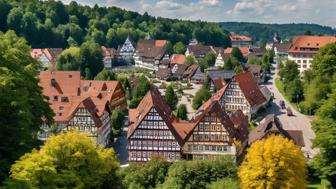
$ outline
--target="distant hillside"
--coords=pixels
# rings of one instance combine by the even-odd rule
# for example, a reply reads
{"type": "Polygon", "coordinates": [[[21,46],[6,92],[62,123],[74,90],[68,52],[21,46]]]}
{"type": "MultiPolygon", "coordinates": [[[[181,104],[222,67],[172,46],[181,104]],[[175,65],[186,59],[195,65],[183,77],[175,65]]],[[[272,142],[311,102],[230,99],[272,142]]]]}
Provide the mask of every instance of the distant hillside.
{"type": "Polygon", "coordinates": [[[181,41],[186,45],[190,39],[195,38],[202,43],[226,47],[232,45],[227,32],[223,30],[218,24],[198,21],[187,21],[157,17],[152,17],[147,13],[141,14],[134,12],[125,10],[115,7],[102,7],[96,6],[92,7],[80,5],[73,0],[68,6],[59,1],[49,0],[31,0],[27,1],[9,0],[0,0],[0,31],[14,30],[17,34],[26,38],[30,45],[34,47],[67,47],[71,45],[79,45],[88,40],[92,40],[100,45],[116,48],[121,45],[129,34],[135,42],[139,39],[144,38],[148,32],[156,39],[167,39],[173,44],[181,41]]]}
{"type": "Polygon", "coordinates": [[[225,30],[232,31],[240,34],[247,35],[251,37],[255,40],[272,40],[274,33],[278,32],[281,38],[289,40],[296,35],[302,35],[306,31],[311,31],[315,35],[323,34],[324,35],[336,35],[336,29],[330,28],[332,27],[323,26],[315,24],[264,24],[258,23],[238,22],[223,22],[219,23],[225,30]]]}

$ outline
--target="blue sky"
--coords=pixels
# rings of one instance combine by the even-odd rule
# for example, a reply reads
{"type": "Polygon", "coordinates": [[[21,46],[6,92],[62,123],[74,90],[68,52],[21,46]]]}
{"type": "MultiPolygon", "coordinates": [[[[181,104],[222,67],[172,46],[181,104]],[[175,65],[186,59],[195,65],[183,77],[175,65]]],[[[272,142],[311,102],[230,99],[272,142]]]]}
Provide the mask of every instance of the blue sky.
{"type": "MultiPolygon", "coordinates": [[[[101,6],[115,6],[142,13],[147,12],[154,16],[159,16],[171,18],[177,18],[195,20],[202,20],[218,22],[221,21],[243,21],[250,22],[273,23],[313,23],[335,27],[336,27],[336,0],[95,0],[78,0],[79,3],[92,5],[97,4],[101,6]]],[[[71,0],[62,0],[63,2],[67,3],[71,0]]]]}

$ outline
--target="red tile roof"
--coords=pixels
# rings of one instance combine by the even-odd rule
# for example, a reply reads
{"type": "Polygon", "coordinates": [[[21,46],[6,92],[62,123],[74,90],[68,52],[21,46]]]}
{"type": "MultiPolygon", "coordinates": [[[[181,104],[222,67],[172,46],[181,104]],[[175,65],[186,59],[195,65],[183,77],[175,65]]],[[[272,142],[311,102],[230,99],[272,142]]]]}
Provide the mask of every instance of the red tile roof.
{"type": "Polygon", "coordinates": [[[249,103],[251,107],[261,105],[266,102],[266,99],[260,90],[257,83],[250,72],[246,71],[247,72],[243,72],[234,76],[234,80],[238,83],[239,87],[244,95],[246,99],[249,103]]]}
{"type": "Polygon", "coordinates": [[[165,40],[155,40],[149,39],[151,40],[140,40],[138,41],[136,50],[139,55],[143,57],[158,59],[160,59],[164,56],[165,52],[165,46],[167,43],[167,41],[165,40]]]}
{"type": "Polygon", "coordinates": [[[242,35],[239,35],[233,32],[230,32],[230,37],[231,41],[239,41],[252,42],[252,39],[250,37],[242,35]]]}
{"type": "MultiPolygon", "coordinates": [[[[247,47],[236,47],[239,48],[239,49],[243,55],[244,57],[248,57],[248,56],[250,53],[250,49],[247,47]]],[[[224,51],[225,54],[231,54],[233,49],[234,48],[226,48],[224,51]]]]}
{"type": "Polygon", "coordinates": [[[336,36],[297,36],[295,37],[294,38],[292,44],[289,50],[287,51],[290,53],[302,53],[313,54],[317,53],[318,49],[323,46],[330,43],[335,43],[336,41],[336,36]]]}
{"type": "Polygon", "coordinates": [[[49,97],[50,105],[56,115],[54,116],[55,121],[60,121],[64,122],[68,121],[72,119],[73,115],[80,106],[93,108],[98,117],[102,116],[108,105],[111,102],[116,91],[116,89],[121,89],[121,84],[117,81],[102,81],[80,80],[80,71],[58,71],[54,72],[46,71],[42,71],[39,76],[40,80],[40,85],[43,89],[43,94],[49,97]]]}
{"type": "Polygon", "coordinates": [[[174,54],[171,56],[170,63],[171,64],[184,64],[186,60],[186,58],[184,54],[174,54]]]}

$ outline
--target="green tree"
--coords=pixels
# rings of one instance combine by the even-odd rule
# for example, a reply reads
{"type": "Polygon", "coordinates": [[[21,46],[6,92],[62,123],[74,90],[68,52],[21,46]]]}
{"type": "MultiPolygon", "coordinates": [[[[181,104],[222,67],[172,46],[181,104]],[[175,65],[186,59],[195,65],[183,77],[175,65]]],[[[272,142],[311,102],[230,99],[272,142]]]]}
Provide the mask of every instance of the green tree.
{"type": "Polygon", "coordinates": [[[177,42],[173,47],[174,53],[179,54],[184,54],[186,50],[186,46],[181,42],[177,42]]]}
{"type": "Polygon", "coordinates": [[[331,43],[320,48],[319,51],[314,57],[312,64],[312,69],[316,75],[332,77],[335,72],[336,74],[336,43],[331,43]]]}
{"type": "Polygon", "coordinates": [[[319,154],[316,155],[313,160],[313,165],[318,171],[322,179],[328,180],[331,184],[333,188],[336,188],[336,166],[335,168],[336,160],[336,156],[333,154],[336,154],[336,91],[330,94],[328,100],[325,100],[322,105],[317,111],[317,119],[312,122],[312,127],[317,137],[313,141],[313,146],[319,148],[319,154]]]}
{"type": "Polygon", "coordinates": [[[288,97],[291,102],[300,102],[303,98],[303,88],[301,80],[298,78],[295,79],[295,80],[288,82],[287,83],[284,88],[286,96],[288,97]]]}
{"type": "Polygon", "coordinates": [[[8,31],[6,34],[0,32],[0,108],[0,126],[0,137],[1,141],[0,148],[0,183],[7,175],[11,164],[26,152],[39,145],[39,141],[37,138],[37,134],[44,119],[47,124],[52,123],[53,118],[53,114],[46,99],[42,94],[41,89],[38,84],[38,76],[41,66],[36,60],[31,57],[30,52],[31,50],[26,41],[22,38],[17,37],[13,31],[8,31]]]}
{"type": "Polygon", "coordinates": [[[101,47],[97,44],[89,41],[84,43],[83,43],[80,48],[80,55],[81,65],[80,63],[81,72],[82,76],[87,76],[88,74],[88,72],[86,70],[87,67],[90,71],[91,76],[90,79],[91,79],[97,75],[104,67],[103,60],[103,56],[101,47]]]}
{"type": "Polygon", "coordinates": [[[253,58],[249,58],[247,63],[251,65],[254,64],[258,65],[262,65],[262,60],[261,62],[260,58],[256,57],[251,57],[253,58]]]}
{"type": "Polygon", "coordinates": [[[291,61],[287,61],[284,66],[284,67],[279,70],[279,75],[281,79],[284,83],[295,80],[295,79],[299,77],[299,73],[300,73],[295,62],[291,61]]]}
{"type": "Polygon", "coordinates": [[[207,63],[208,67],[210,67],[214,66],[215,62],[216,62],[216,58],[215,54],[210,52],[211,53],[207,53],[204,58],[205,62],[207,63]]]}
{"type": "Polygon", "coordinates": [[[11,9],[7,17],[7,26],[8,28],[13,30],[19,33],[22,29],[21,28],[22,23],[23,11],[21,8],[17,7],[12,9],[11,9]]]}
{"type": "Polygon", "coordinates": [[[92,80],[93,78],[92,73],[91,75],[91,70],[89,68],[85,68],[85,79],[88,80],[92,80]]]}
{"type": "Polygon", "coordinates": [[[240,185],[242,189],[271,188],[298,188],[303,189],[306,185],[306,160],[301,150],[290,140],[281,136],[272,135],[266,139],[257,141],[253,143],[239,168],[238,175],[240,179],[240,185]]]}
{"type": "Polygon", "coordinates": [[[80,66],[80,48],[76,47],[70,47],[62,52],[58,57],[57,60],[56,69],[61,71],[62,70],[79,70],[80,66]]]}
{"type": "Polygon", "coordinates": [[[172,110],[175,110],[178,102],[178,98],[174,91],[173,86],[171,85],[169,85],[166,90],[165,96],[165,100],[168,105],[169,105],[172,110]]]}
{"type": "Polygon", "coordinates": [[[232,56],[236,58],[239,62],[245,62],[246,61],[244,57],[239,48],[235,47],[232,49],[231,56],[232,56]]]}
{"type": "Polygon", "coordinates": [[[205,160],[185,161],[180,161],[176,162],[172,165],[170,167],[168,171],[168,175],[166,178],[164,183],[157,188],[168,189],[172,188],[181,189],[187,188],[194,189],[200,189],[205,188],[210,183],[219,179],[228,178],[234,178],[236,175],[236,169],[237,171],[236,165],[231,157],[224,157],[218,158],[205,160]]]}
{"type": "Polygon", "coordinates": [[[193,99],[192,100],[192,105],[193,109],[197,109],[205,102],[209,99],[211,98],[211,94],[210,94],[209,90],[206,90],[208,89],[202,87],[202,88],[197,91],[193,99]]]}
{"type": "Polygon", "coordinates": [[[168,42],[165,47],[165,52],[170,55],[174,53],[173,45],[170,43],[172,42],[168,42]]]}
{"type": "Polygon", "coordinates": [[[93,79],[96,80],[106,80],[104,81],[115,80],[116,78],[116,77],[114,73],[105,69],[102,70],[102,71],[97,74],[97,76],[93,79]]]}
{"type": "Polygon", "coordinates": [[[234,68],[234,66],[230,57],[228,60],[224,62],[224,68],[223,66],[224,70],[233,70],[234,68]]]}
{"type": "Polygon", "coordinates": [[[134,164],[130,164],[127,168],[120,170],[120,174],[123,179],[123,183],[125,188],[134,189],[149,189],[154,188],[158,185],[164,182],[165,178],[167,174],[170,163],[169,163],[163,159],[159,158],[153,158],[148,162],[143,165],[134,164]]]}
{"type": "Polygon", "coordinates": [[[210,184],[208,184],[206,188],[209,189],[239,189],[239,184],[235,179],[229,178],[224,178],[226,179],[221,179],[217,181],[213,182],[210,184]]]}
{"type": "MultiPolygon", "coordinates": [[[[69,132],[50,137],[39,151],[34,149],[31,153],[28,153],[23,156],[12,166],[10,178],[16,180],[28,182],[31,186],[39,188],[99,188],[103,186],[105,180],[113,178],[116,178],[116,171],[119,166],[114,152],[110,149],[104,149],[103,147],[97,146],[84,134],[81,134],[77,132],[69,132]]],[[[118,180],[114,180],[112,185],[118,186],[118,180]]]]}
{"type": "Polygon", "coordinates": [[[176,113],[178,118],[182,120],[186,120],[188,119],[187,114],[187,109],[185,104],[180,104],[177,109],[177,113],[176,113]]]}
{"type": "Polygon", "coordinates": [[[189,65],[194,64],[197,62],[197,61],[194,56],[190,55],[189,54],[186,58],[186,64],[191,64],[189,65]]]}
{"type": "Polygon", "coordinates": [[[124,123],[125,116],[123,112],[118,109],[114,109],[116,110],[113,110],[111,115],[110,122],[113,136],[116,137],[120,135],[122,131],[124,123]]]}

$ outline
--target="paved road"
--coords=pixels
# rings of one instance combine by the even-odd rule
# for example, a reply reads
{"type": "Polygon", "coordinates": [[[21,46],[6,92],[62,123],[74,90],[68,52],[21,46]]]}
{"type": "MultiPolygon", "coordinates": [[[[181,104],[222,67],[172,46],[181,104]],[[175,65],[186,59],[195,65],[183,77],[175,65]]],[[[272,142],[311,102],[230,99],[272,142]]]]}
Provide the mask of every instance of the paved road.
{"type": "Polygon", "coordinates": [[[309,155],[309,157],[313,157],[318,151],[318,149],[312,149],[312,144],[311,140],[316,137],[311,127],[310,123],[312,119],[311,118],[296,111],[290,104],[291,103],[286,102],[286,106],[290,106],[293,112],[294,116],[287,116],[285,110],[281,110],[279,106],[279,101],[281,100],[285,100],[281,93],[277,90],[276,86],[274,81],[276,76],[277,71],[275,68],[275,63],[274,65],[271,76],[272,77],[266,85],[274,95],[275,99],[273,101],[272,106],[267,109],[265,113],[273,113],[277,115],[283,126],[285,130],[300,130],[303,132],[303,136],[305,144],[305,146],[302,151],[304,151],[306,156],[309,155]]]}

